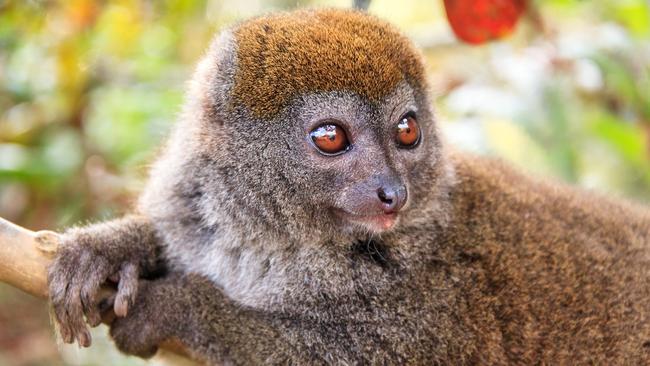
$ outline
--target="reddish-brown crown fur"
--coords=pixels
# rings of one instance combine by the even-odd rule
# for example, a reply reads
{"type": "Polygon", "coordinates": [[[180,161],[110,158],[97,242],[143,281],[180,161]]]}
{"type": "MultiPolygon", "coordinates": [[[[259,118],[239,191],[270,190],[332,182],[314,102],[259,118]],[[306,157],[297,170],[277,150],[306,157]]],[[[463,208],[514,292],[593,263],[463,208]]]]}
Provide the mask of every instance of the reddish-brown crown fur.
{"type": "Polygon", "coordinates": [[[328,9],[299,11],[256,18],[241,24],[234,32],[237,45],[237,66],[233,94],[236,102],[246,107],[258,118],[271,118],[288,105],[293,97],[303,93],[337,91],[349,91],[376,102],[388,94],[403,80],[415,86],[424,87],[424,71],[419,53],[407,38],[401,35],[393,26],[370,15],[358,11],[328,9]]]}

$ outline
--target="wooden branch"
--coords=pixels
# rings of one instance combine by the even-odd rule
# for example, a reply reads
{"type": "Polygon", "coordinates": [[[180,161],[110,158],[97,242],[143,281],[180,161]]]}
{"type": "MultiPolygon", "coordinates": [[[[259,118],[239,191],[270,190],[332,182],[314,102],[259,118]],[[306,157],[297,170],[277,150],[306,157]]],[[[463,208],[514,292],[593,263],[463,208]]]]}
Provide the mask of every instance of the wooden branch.
{"type": "Polygon", "coordinates": [[[47,267],[51,261],[58,246],[59,239],[58,234],[50,231],[33,232],[0,218],[0,280],[40,298],[47,298],[47,267]]]}
{"type": "MultiPolygon", "coordinates": [[[[60,238],[57,233],[50,231],[42,231],[34,232],[14,224],[0,217],[0,282],[4,282],[33,295],[40,298],[47,299],[48,295],[47,274],[47,268],[54,256],[58,247],[60,238]]],[[[165,359],[174,359],[175,365],[181,359],[177,356],[189,357],[189,353],[180,342],[170,341],[159,345],[165,359]]]]}

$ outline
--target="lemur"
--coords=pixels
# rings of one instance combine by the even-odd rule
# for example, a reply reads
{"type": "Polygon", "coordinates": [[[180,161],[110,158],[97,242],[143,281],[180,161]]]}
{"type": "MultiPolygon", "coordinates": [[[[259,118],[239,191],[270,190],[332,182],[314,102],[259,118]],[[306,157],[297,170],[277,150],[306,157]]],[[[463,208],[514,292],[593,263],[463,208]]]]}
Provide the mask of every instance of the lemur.
{"type": "Polygon", "coordinates": [[[108,278],[117,281],[117,294],[109,303],[117,316],[109,331],[120,351],[145,357],[153,355],[161,341],[174,338],[185,344],[194,358],[209,364],[639,364],[650,363],[650,215],[647,208],[524,175],[504,163],[457,151],[442,140],[433,110],[421,52],[392,25],[364,12],[323,9],[277,13],[243,21],[222,32],[214,41],[193,76],[182,113],[132,213],[120,219],[68,230],[49,274],[51,300],[63,341],[91,345],[87,325],[99,325],[103,308],[96,291],[108,278]]]}

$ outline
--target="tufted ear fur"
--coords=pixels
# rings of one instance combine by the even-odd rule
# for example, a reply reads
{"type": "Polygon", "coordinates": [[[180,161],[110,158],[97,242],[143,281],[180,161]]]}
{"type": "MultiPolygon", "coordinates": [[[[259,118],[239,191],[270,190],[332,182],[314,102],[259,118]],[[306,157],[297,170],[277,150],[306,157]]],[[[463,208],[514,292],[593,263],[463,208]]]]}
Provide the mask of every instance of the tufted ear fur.
{"type": "Polygon", "coordinates": [[[231,30],[226,28],[212,42],[205,55],[199,63],[189,83],[181,121],[193,122],[198,120],[208,124],[224,124],[223,117],[217,112],[226,110],[226,106],[232,101],[230,95],[234,84],[237,67],[236,48],[236,43],[231,30]]]}

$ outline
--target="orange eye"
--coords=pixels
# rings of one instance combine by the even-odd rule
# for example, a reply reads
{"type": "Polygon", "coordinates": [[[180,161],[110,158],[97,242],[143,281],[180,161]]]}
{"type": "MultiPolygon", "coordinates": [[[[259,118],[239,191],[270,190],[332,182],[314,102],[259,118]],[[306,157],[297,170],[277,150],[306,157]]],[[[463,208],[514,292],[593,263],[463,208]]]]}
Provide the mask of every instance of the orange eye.
{"type": "Polygon", "coordinates": [[[311,139],[318,150],[326,155],[338,155],[348,150],[350,146],[346,133],[340,126],[333,124],[323,124],[313,130],[310,134],[311,139]]]}
{"type": "Polygon", "coordinates": [[[407,148],[411,148],[416,146],[419,142],[420,138],[420,129],[414,114],[412,113],[408,113],[402,117],[396,127],[396,140],[399,146],[407,148]]]}

